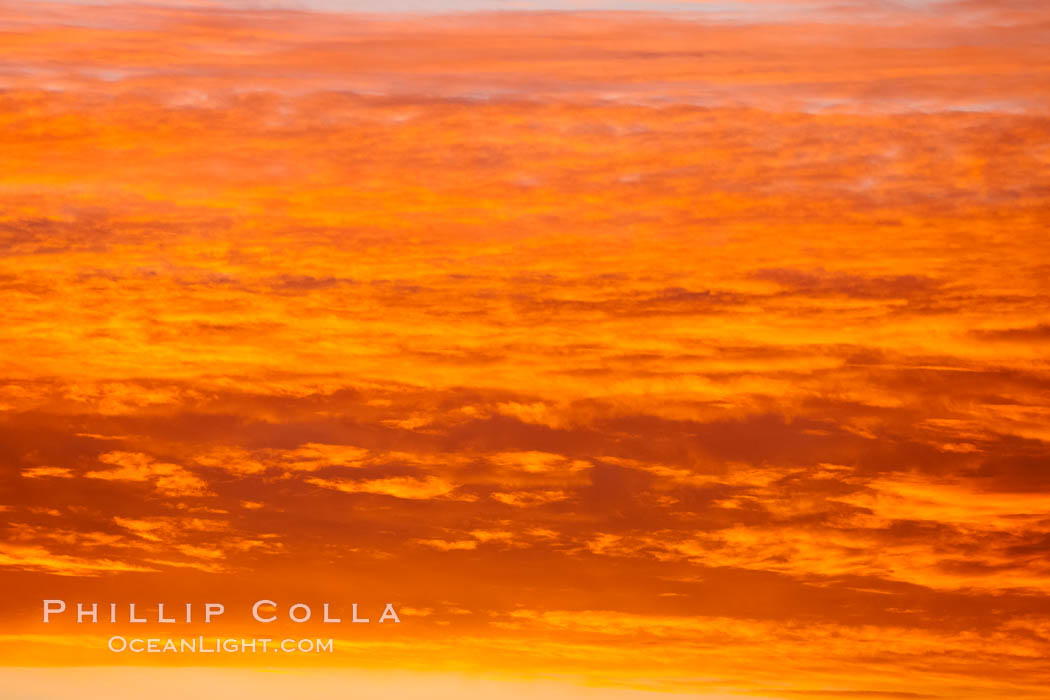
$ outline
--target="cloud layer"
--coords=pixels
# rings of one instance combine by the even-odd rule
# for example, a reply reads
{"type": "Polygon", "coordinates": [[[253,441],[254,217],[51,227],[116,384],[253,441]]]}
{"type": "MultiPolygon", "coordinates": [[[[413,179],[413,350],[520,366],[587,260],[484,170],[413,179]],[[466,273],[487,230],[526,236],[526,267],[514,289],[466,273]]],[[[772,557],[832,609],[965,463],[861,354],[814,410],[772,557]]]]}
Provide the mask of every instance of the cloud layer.
{"type": "Polygon", "coordinates": [[[69,628],[41,640],[35,605],[42,587],[76,601],[262,597],[398,604],[406,609],[400,629],[341,637],[340,665],[570,676],[601,687],[783,698],[1045,698],[1050,631],[1048,363],[1050,138],[1045,11],[1025,4],[966,2],[871,15],[830,9],[784,22],[701,21],[649,13],[465,15],[439,18],[198,8],[28,5],[0,8],[0,252],[0,422],[3,614],[11,634],[0,645],[11,664],[107,662],[69,628]]]}

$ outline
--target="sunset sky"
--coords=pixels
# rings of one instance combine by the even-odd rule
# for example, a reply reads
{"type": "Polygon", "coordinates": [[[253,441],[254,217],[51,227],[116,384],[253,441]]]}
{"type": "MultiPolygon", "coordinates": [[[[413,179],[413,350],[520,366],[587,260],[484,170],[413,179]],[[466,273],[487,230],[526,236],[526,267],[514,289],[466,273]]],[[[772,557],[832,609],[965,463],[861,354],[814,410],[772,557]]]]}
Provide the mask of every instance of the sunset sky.
{"type": "Polygon", "coordinates": [[[1050,7],[1039,0],[887,1],[686,1],[200,2],[141,4],[13,2],[0,5],[0,682],[16,700],[223,698],[355,697],[627,700],[665,698],[1050,700],[1050,7]],[[289,658],[133,656],[106,650],[111,634],[273,636],[335,637],[337,653],[289,658]],[[218,625],[41,624],[42,598],[104,603],[225,602],[229,611],[218,625]],[[402,625],[250,624],[246,609],[259,598],[380,611],[394,602],[402,625]]]}

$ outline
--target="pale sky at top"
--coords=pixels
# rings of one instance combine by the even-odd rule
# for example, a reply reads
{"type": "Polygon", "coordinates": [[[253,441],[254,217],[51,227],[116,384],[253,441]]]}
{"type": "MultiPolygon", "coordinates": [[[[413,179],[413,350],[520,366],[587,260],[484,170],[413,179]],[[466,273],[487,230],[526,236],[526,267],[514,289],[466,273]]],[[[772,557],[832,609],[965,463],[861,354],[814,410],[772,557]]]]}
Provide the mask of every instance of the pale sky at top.
{"type": "MultiPolygon", "coordinates": [[[[850,14],[892,11],[934,11],[940,6],[951,4],[951,0],[646,0],[140,0],[136,2],[111,3],[104,0],[65,0],[77,4],[141,4],[173,6],[218,7],[244,9],[294,9],[337,12],[398,13],[438,13],[520,11],[641,11],[665,13],[692,13],[729,18],[760,20],[776,20],[829,10],[850,9],[850,14]]],[[[32,0],[38,2],[51,0],[32,0]]]]}

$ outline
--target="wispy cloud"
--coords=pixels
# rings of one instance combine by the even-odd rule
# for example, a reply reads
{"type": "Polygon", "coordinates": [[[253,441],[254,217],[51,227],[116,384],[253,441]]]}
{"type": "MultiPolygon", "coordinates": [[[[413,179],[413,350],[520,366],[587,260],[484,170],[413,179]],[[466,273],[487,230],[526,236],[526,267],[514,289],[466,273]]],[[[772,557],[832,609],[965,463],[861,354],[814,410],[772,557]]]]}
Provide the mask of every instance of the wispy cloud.
{"type": "MultiPolygon", "coordinates": [[[[268,596],[360,594],[424,612],[392,637],[339,639],[361,666],[387,668],[403,661],[506,674],[571,675],[597,690],[770,697],[1038,698],[1045,694],[1050,622],[1042,594],[1050,580],[1047,325],[1048,96],[1045,8],[1028,3],[683,4],[683,12],[505,12],[430,17],[214,6],[5,5],[0,80],[0,327],[1,579],[15,591],[105,583],[116,597],[148,590],[182,601],[188,590],[243,597],[245,580],[266,581],[268,596]]],[[[24,665],[86,655],[57,637],[3,650],[24,665]]],[[[33,633],[24,600],[0,603],[16,634],[33,633]]]]}

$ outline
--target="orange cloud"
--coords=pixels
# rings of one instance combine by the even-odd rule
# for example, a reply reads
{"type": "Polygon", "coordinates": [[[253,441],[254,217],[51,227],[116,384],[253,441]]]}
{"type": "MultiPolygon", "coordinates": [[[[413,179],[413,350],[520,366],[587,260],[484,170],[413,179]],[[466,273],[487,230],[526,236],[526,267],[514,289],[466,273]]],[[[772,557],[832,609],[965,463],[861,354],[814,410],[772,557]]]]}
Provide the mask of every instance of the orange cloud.
{"type": "Polygon", "coordinates": [[[25,478],[73,478],[72,470],[66,467],[58,467],[43,466],[27,468],[22,470],[21,475],[25,478]]]}
{"type": "Polygon", "coordinates": [[[359,482],[347,480],[306,479],[307,483],[348,493],[365,493],[386,495],[404,499],[427,499],[445,496],[455,489],[455,485],[437,477],[416,478],[408,477],[390,477],[392,478],[367,480],[359,482]]]}
{"type": "MultiPolygon", "coordinates": [[[[181,601],[206,591],[217,599],[349,600],[419,612],[396,629],[336,634],[339,654],[272,663],[321,673],[490,673],[506,680],[492,697],[528,696],[529,677],[576,679],[564,696],[860,697],[1039,698],[1046,694],[1048,517],[1047,200],[1050,191],[1046,8],[969,0],[921,8],[789,3],[772,23],[762,2],[730,21],[655,12],[457,14],[440,17],[160,6],[11,5],[0,8],[0,290],[0,385],[2,658],[26,667],[114,663],[92,630],[39,630],[35,594],[181,601]]],[[[215,665],[249,666],[259,661],[224,656],[215,665]]],[[[12,684],[39,680],[8,669],[12,684]]],[[[230,620],[220,633],[250,634],[230,620]]]]}
{"type": "Polygon", "coordinates": [[[116,469],[92,471],[85,474],[85,478],[121,481],[141,482],[150,481],[159,492],[171,496],[199,496],[208,494],[205,482],[190,472],[177,465],[155,461],[151,456],[141,453],[115,451],[99,455],[99,461],[117,467],[116,469]]]}

